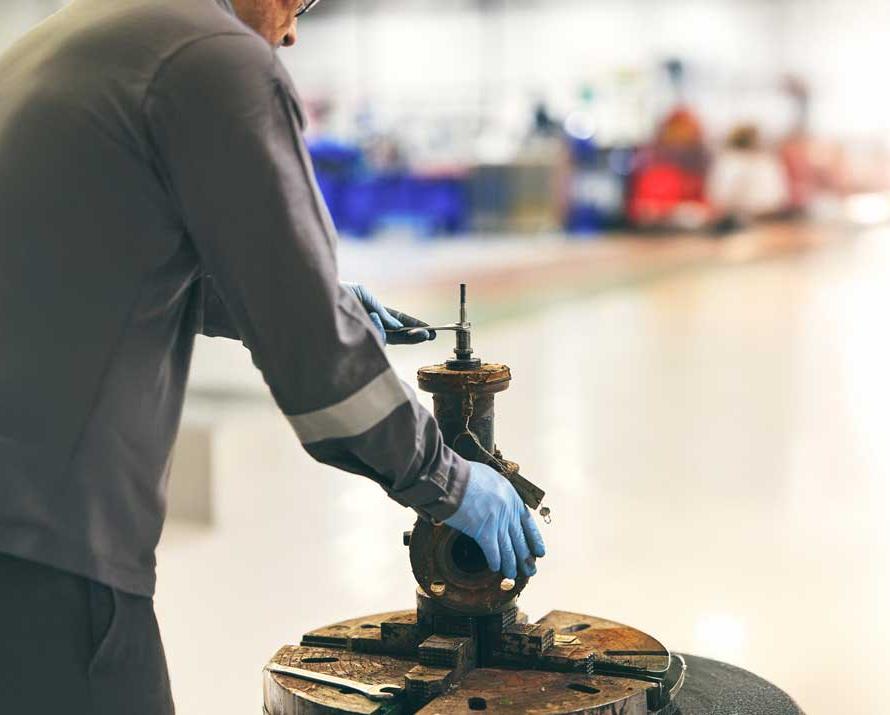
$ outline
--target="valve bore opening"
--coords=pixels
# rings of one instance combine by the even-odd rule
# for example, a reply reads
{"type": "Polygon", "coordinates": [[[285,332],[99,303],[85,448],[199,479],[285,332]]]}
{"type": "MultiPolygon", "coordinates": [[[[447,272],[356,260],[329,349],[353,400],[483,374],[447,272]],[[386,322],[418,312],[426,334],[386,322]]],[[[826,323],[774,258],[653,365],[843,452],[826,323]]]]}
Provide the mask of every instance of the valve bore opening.
{"type": "Polygon", "coordinates": [[[462,534],[455,539],[451,549],[451,557],[456,567],[461,571],[468,574],[475,574],[485,571],[488,567],[484,554],[474,539],[462,534]]]}
{"type": "Polygon", "coordinates": [[[472,697],[467,700],[468,709],[472,711],[480,711],[487,710],[487,702],[485,698],[477,697],[472,697]]]}

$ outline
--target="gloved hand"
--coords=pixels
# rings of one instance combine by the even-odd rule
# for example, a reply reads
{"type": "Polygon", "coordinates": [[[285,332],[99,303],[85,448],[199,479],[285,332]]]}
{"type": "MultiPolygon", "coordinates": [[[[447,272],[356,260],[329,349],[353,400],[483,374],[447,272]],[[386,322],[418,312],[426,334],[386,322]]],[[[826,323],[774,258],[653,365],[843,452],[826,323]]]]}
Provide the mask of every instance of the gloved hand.
{"type": "Polygon", "coordinates": [[[445,523],[472,538],[479,544],[492,571],[499,571],[507,578],[515,579],[517,575],[517,563],[525,575],[532,576],[537,572],[532,556],[541,558],[546,554],[543,540],[530,512],[514,488],[503,476],[487,465],[470,461],[471,472],[464,496],[458,509],[445,523]]]}
{"type": "Polygon", "coordinates": [[[436,339],[435,331],[423,330],[428,324],[404,313],[384,307],[376,297],[362,285],[355,283],[345,283],[341,285],[355,295],[366,311],[383,339],[384,344],[416,344],[436,339]],[[416,327],[420,329],[409,332],[386,334],[386,329],[398,329],[405,327],[416,327]]]}

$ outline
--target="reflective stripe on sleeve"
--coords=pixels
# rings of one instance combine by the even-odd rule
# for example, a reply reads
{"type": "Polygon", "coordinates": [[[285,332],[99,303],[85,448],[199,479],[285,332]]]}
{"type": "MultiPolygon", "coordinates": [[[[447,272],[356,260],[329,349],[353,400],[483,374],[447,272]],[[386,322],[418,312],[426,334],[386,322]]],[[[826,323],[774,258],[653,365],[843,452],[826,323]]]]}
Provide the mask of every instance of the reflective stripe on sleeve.
{"type": "Polygon", "coordinates": [[[366,432],[381,422],[397,408],[409,400],[408,393],[395,373],[388,369],[365,386],[339,403],[313,412],[287,417],[303,445],[327,440],[350,438],[366,432]]]}

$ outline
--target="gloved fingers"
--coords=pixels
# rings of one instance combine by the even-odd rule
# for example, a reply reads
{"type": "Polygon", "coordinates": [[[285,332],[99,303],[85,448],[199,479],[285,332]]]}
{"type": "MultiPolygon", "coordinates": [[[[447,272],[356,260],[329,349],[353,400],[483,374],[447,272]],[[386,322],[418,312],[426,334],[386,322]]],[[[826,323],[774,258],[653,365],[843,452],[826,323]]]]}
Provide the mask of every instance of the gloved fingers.
{"type": "Polygon", "coordinates": [[[520,519],[527,543],[535,557],[540,558],[545,556],[546,552],[544,541],[536,523],[530,511],[527,507],[523,506],[520,519]]]}
{"type": "Polygon", "coordinates": [[[528,546],[523,528],[519,519],[517,518],[510,523],[510,536],[519,568],[526,576],[530,577],[535,575],[537,571],[534,560],[531,554],[528,546]]]}
{"type": "Polygon", "coordinates": [[[345,283],[342,285],[352,291],[369,315],[377,314],[382,325],[387,329],[398,329],[404,327],[402,323],[391,315],[383,304],[378,300],[374,294],[361,284],[349,283],[345,283]]]}
{"type": "Polygon", "coordinates": [[[387,342],[387,335],[384,328],[381,318],[376,312],[371,312],[373,313],[369,313],[369,317],[373,324],[380,335],[383,342],[385,345],[387,342]]]}
{"type": "Polygon", "coordinates": [[[408,345],[419,344],[431,340],[430,332],[421,328],[417,328],[409,331],[388,334],[388,342],[391,344],[397,344],[408,345]]]}
{"type": "Polygon", "coordinates": [[[501,563],[500,571],[506,578],[515,579],[517,575],[517,569],[516,554],[513,547],[512,540],[510,536],[509,529],[501,529],[498,536],[498,546],[500,551],[501,563]]]}
{"type": "Polygon", "coordinates": [[[430,340],[430,332],[421,328],[417,328],[409,331],[388,334],[388,342],[391,344],[411,345],[426,342],[430,340]]]}
{"type": "Polygon", "coordinates": [[[399,321],[404,327],[426,327],[429,325],[421,320],[399,310],[388,307],[386,309],[392,317],[399,321]]]}
{"type": "Polygon", "coordinates": [[[428,323],[400,311],[387,307],[388,312],[405,327],[414,327],[419,329],[408,333],[395,334],[390,336],[390,342],[394,344],[415,344],[436,339],[436,331],[420,330],[420,328],[428,327],[428,323]]]}
{"type": "Polygon", "coordinates": [[[498,546],[498,542],[493,532],[487,530],[475,538],[484,555],[489,568],[493,572],[499,571],[501,566],[501,554],[498,546]]]}
{"type": "Polygon", "coordinates": [[[359,287],[361,297],[361,301],[366,311],[370,314],[376,313],[379,317],[384,328],[389,329],[398,329],[404,327],[402,323],[391,315],[383,304],[372,294],[363,287],[359,287]]]}
{"type": "Polygon", "coordinates": [[[387,308],[374,298],[374,312],[377,312],[380,316],[383,324],[386,329],[399,329],[407,326],[390,314],[387,308]]]}

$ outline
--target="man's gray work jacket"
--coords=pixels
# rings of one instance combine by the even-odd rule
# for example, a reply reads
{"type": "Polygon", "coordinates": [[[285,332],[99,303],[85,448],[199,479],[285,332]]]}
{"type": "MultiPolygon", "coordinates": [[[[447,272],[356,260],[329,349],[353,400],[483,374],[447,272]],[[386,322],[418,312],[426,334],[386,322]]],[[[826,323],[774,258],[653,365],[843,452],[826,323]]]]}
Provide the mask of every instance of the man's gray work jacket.
{"type": "Polygon", "coordinates": [[[375,479],[397,501],[441,520],[453,513],[465,488],[469,465],[444,446],[436,423],[395,375],[363,307],[338,284],[334,228],[317,189],[301,130],[301,115],[291,82],[271,47],[236,18],[226,0],[74,0],[0,57],[0,551],[67,570],[136,594],[153,594],[156,546],[164,519],[166,478],[196,332],[241,338],[305,448],[319,461],[375,479]]]}

